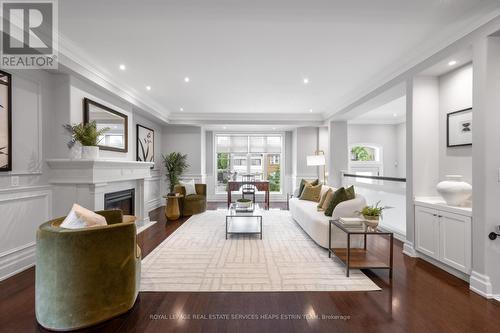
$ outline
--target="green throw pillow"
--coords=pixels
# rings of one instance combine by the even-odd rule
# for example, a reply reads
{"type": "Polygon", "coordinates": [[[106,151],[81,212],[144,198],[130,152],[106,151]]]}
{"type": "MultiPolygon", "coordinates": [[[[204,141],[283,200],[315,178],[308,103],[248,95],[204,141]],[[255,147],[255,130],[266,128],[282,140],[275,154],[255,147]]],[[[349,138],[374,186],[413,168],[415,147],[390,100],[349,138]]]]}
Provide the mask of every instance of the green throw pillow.
{"type": "Polygon", "coordinates": [[[333,197],[329,205],[325,211],[325,215],[328,216],[332,216],[334,210],[337,205],[342,202],[348,200],[348,195],[346,189],[343,187],[340,188],[334,192],[333,197]]]}
{"type": "Polygon", "coordinates": [[[304,179],[302,179],[300,183],[299,188],[298,197],[300,198],[301,195],[304,188],[306,184],[310,184],[314,186],[319,184],[319,179],[317,179],[312,182],[310,182],[304,179]]]}
{"type": "Polygon", "coordinates": [[[310,184],[306,184],[301,194],[300,199],[301,200],[305,200],[317,202],[320,200],[321,190],[322,185],[320,184],[314,186],[310,184]]]}
{"type": "Polygon", "coordinates": [[[349,200],[355,199],[356,195],[355,194],[354,186],[352,184],[350,187],[346,188],[347,198],[349,200]]]}

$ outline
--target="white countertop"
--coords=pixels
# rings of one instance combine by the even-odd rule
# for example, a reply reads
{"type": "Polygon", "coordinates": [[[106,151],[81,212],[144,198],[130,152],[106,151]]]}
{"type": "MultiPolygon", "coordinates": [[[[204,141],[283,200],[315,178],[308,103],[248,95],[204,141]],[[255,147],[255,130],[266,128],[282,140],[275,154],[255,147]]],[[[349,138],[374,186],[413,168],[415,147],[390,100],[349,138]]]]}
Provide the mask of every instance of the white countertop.
{"type": "Polygon", "coordinates": [[[430,208],[438,209],[449,212],[467,216],[472,217],[472,207],[453,206],[447,205],[445,201],[440,197],[415,197],[414,201],[415,205],[424,206],[430,208]]]}

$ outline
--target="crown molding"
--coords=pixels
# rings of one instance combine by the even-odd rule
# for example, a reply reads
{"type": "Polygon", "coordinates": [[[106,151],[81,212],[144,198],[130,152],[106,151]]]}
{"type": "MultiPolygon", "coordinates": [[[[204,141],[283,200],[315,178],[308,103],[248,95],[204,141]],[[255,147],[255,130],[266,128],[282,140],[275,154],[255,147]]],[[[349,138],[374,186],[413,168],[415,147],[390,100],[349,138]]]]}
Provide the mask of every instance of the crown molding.
{"type": "Polygon", "coordinates": [[[243,121],[245,125],[260,125],[258,124],[280,125],[319,126],[323,124],[323,120],[321,114],[305,114],[301,113],[293,114],[259,113],[235,113],[231,114],[221,113],[176,113],[171,115],[169,124],[201,125],[220,124],[241,124],[243,121]]]}

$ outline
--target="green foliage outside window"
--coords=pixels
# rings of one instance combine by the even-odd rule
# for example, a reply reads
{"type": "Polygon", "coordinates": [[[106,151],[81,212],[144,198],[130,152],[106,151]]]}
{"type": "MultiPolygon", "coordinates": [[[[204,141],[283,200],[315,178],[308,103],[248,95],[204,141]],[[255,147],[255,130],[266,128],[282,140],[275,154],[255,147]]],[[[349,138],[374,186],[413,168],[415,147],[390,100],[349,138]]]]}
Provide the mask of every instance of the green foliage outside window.
{"type": "Polygon", "coordinates": [[[269,174],[268,178],[271,192],[279,192],[280,190],[280,167],[278,166],[276,170],[273,172],[269,174]]]}
{"type": "Polygon", "coordinates": [[[227,153],[218,153],[217,156],[217,169],[220,170],[224,170],[228,169],[229,165],[229,154],[227,153]]]}
{"type": "Polygon", "coordinates": [[[352,160],[357,161],[373,161],[374,157],[372,153],[365,147],[360,146],[356,146],[351,149],[352,160]]]}

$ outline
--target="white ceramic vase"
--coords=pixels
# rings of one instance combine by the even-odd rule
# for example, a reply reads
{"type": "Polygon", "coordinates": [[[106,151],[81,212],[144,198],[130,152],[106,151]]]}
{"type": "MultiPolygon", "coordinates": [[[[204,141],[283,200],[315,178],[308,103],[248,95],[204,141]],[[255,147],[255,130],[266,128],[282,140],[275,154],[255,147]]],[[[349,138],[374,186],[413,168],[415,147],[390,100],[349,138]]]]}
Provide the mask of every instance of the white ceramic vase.
{"type": "Polygon", "coordinates": [[[97,146],[82,146],[82,150],[81,157],[82,159],[91,160],[97,160],[99,157],[99,147],[97,146]]]}
{"type": "Polygon", "coordinates": [[[446,180],[438,183],[436,188],[438,192],[443,198],[448,205],[455,206],[459,206],[469,199],[472,193],[472,186],[466,182],[463,181],[463,177],[460,175],[445,175],[446,180]]]}

